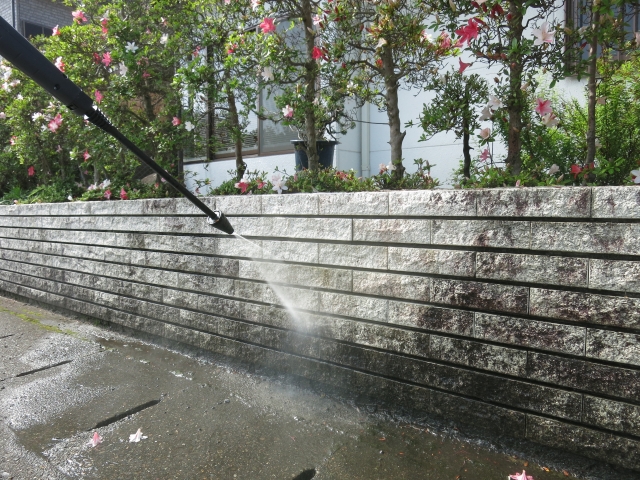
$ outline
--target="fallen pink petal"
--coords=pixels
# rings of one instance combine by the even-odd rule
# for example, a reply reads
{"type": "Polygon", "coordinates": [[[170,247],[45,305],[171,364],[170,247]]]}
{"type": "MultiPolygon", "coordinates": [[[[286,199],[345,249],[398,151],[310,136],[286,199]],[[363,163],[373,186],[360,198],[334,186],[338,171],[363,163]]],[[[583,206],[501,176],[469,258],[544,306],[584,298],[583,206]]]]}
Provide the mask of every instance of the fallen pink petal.
{"type": "Polygon", "coordinates": [[[93,437],[89,440],[88,444],[92,446],[90,447],[95,447],[101,443],[102,443],[102,437],[97,433],[99,432],[94,432],[93,437]]]}
{"type": "Polygon", "coordinates": [[[136,443],[141,441],[142,440],[147,438],[147,436],[143,436],[142,433],[141,429],[139,428],[135,434],[131,434],[129,437],[129,442],[132,443],[136,443]]]}

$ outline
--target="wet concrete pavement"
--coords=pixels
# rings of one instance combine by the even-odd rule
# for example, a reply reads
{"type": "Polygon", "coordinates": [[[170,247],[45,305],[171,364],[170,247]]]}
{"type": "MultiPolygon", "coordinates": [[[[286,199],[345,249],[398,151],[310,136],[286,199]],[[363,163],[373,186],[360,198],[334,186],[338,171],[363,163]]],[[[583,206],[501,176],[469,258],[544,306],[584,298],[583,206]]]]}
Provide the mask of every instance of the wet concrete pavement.
{"type": "Polygon", "coordinates": [[[371,414],[345,401],[294,387],[283,380],[252,375],[229,366],[210,363],[129,337],[107,328],[71,318],[0,296],[0,479],[60,479],[71,478],[120,479],[373,479],[494,480],[525,469],[536,480],[581,478],[626,480],[639,477],[574,457],[541,464],[523,454],[517,456],[494,450],[486,442],[468,441],[436,425],[418,425],[371,414]],[[136,444],[128,440],[139,428],[145,438],[136,444]],[[88,442],[97,431],[103,442],[93,448],[88,442]]]}

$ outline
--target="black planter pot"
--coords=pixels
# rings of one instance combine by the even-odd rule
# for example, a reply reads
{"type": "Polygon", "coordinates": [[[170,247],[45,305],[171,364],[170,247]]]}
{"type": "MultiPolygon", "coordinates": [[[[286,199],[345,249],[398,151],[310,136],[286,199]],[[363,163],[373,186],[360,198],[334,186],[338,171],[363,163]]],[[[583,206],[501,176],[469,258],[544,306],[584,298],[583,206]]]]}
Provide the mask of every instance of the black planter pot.
{"type": "MultiPolygon", "coordinates": [[[[333,161],[335,146],[340,142],[334,141],[317,141],[316,143],[319,156],[319,160],[320,168],[328,168],[333,166],[333,161]]],[[[291,140],[291,142],[294,146],[295,150],[295,155],[296,171],[299,171],[303,169],[308,169],[308,160],[307,155],[303,147],[304,142],[300,140],[291,140]]]]}

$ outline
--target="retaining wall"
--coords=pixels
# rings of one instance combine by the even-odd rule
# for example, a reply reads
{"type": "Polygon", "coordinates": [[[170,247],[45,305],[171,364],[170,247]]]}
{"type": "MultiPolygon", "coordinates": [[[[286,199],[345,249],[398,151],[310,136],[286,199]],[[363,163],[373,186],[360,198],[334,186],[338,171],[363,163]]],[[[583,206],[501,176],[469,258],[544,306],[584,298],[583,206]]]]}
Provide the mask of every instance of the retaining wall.
{"type": "Polygon", "coordinates": [[[208,198],[206,203],[225,212],[238,232],[252,240],[252,245],[209,228],[201,214],[183,199],[28,205],[0,207],[0,290],[259,365],[331,388],[345,388],[375,402],[447,418],[640,470],[640,187],[519,189],[414,191],[346,194],[280,195],[208,198]],[[264,279],[265,272],[293,304],[300,319],[294,321],[264,279]]]}

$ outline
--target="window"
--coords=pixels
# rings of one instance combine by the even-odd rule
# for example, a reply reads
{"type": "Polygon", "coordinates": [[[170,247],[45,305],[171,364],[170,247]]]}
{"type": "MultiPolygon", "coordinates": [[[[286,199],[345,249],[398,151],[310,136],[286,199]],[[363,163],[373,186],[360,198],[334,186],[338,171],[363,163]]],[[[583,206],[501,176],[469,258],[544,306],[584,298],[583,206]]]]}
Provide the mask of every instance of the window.
{"type": "MultiPolygon", "coordinates": [[[[567,26],[574,30],[589,26],[591,17],[592,0],[568,0],[566,3],[566,22],[567,26]]],[[[628,41],[633,40],[634,36],[634,32],[640,31],[640,2],[626,2],[623,10],[614,10],[615,16],[625,24],[624,31],[624,35],[621,35],[621,40],[628,41]]],[[[589,45],[585,45],[582,49],[581,60],[586,60],[589,56],[589,45]]],[[[619,53],[614,55],[618,60],[622,60],[624,55],[619,53]]],[[[600,55],[602,50],[601,46],[598,46],[598,55],[600,55]]],[[[575,58],[574,62],[579,59],[575,58]]]]}
{"type": "MultiPolygon", "coordinates": [[[[198,131],[194,130],[194,138],[193,147],[186,150],[184,158],[185,163],[195,163],[229,159],[235,157],[235,145],[229,133],[228,121],[229,111],[226,102],[218,104],[209,102],[205,93],[186,95],[183,104],[185,109],[192,113],[193,117],[201,127],[198,131]]],[[[287,126],[267,119],[261,119],[253,112],[239,119],[245,127],[245,132],[243,140],[243,155],[271,155],[283,153],[289,153],[293,151],[290,141],[298,139],[297,133],[287,126]]],[[[256,110],[263,109],[270,112],[278,112],[274,99],[275,93],[269,94],[263,89],[258,96],[256,110]]],[[[277,23],[277,28],[281,31],[289,27],[291,20],[284,20],[277,23]]],[[[293,41],[300,42],[295,34],[300,34],[300,27],[295,27],[293,41]]],[[[200,51],[202,58],[206,58],[206,48],[200,51]]],[[[240,100],[236,101],[240,112],[240,100]]],[[[205,91],[209,86],[203,86],[205,91]]]]}
{"type": "Polygon", "coordinates": [[[23,26],[24,34],[25,38],[29,39],[38,35],[51,36],[53,32],[52,28],[42,26],[34,24],[28,22],[24,22],[23,26]]]}

